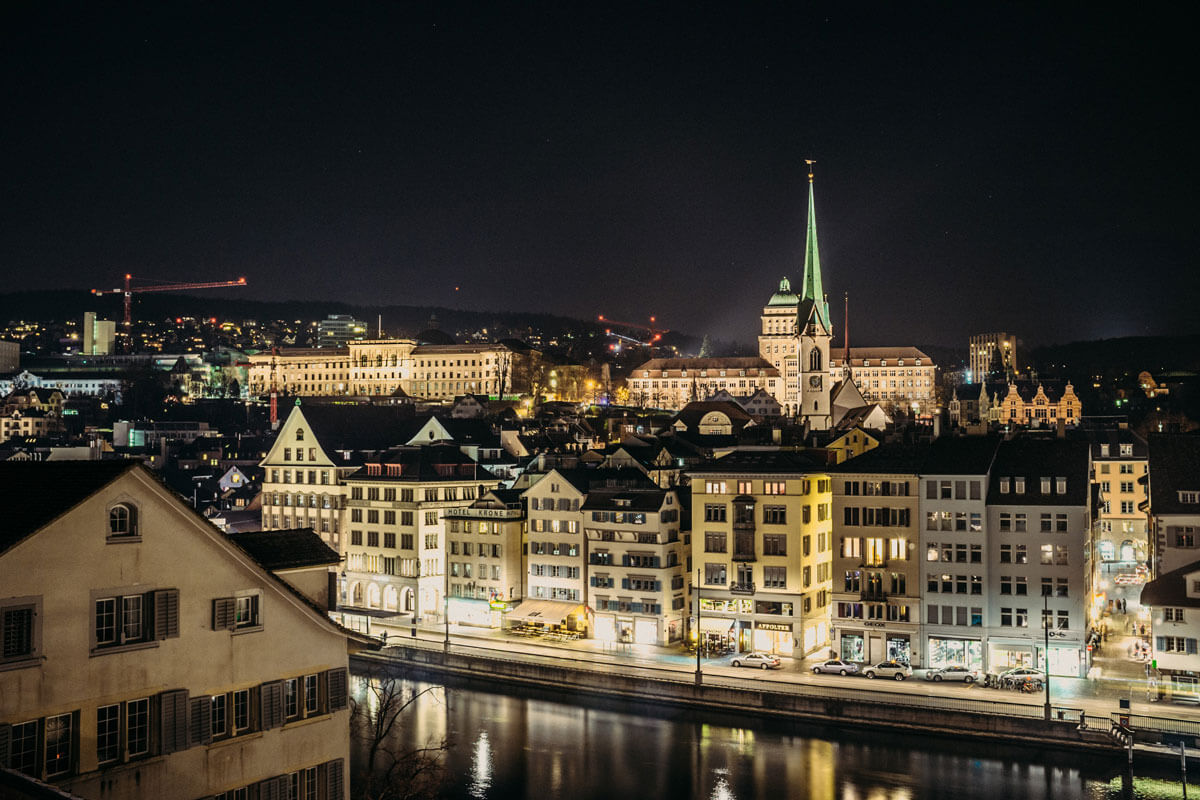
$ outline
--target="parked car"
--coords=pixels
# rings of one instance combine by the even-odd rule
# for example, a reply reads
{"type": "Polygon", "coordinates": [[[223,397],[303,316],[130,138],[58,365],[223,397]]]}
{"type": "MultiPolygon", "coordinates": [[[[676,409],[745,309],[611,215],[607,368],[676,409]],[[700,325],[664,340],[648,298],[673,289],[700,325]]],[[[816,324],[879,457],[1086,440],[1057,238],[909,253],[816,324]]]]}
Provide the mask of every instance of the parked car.
{"type": "Polygon", "coordinates": [[[812,668],[813,674],[838,674],[843,676],[851,674],[857,674],[860,669],[859,665],[855,663],[836,659],[831,659],[816,665],[812,668]]]}
{"type": "Polygon", "coordinates": [[[780,669],[782,666],[781,660],[777,657],[773,655],[756,651],[740,655],[733,658],[732,662],[732,666],[737,667],[745,666],[750,667],[758,666],[762,669],[780,669]]]}
{"type": "Polygon", "coordinates": [[[959,681],[968,684],[972,683],[978,679],[978,672],[959,665],[953,665],[940,668],[933,668],[926,671],[925,676],[926,680],[938,682],[945,681],[959,681]]]}
{"type": "Polygon", "coordinates": [[[900,681],[912,675],[912,670],[910,666],[897,661],[884,661],[872,666],[869,666],[863,671],[867,678],[872,679],[877,677],[890,678],[900,681]]]}

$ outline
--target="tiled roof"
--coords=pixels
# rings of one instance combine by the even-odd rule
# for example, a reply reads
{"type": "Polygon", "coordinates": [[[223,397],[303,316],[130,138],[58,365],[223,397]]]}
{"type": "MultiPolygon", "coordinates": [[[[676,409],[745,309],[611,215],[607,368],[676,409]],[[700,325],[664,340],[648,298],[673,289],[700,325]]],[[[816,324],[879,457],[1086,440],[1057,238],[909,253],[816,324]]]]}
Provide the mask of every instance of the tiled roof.
{"type": "Polygon", "coordinates": [[[271,571],[282,569],[337,564],[341,561],[339,554],[328,546],[311,527],[298,529],[233,533],[227,537],[243,550],[260,565],[271,571]]]}
{"type": "Polygon", "coordinates": [[[1000,437],[992,436],[985,437],[942,437],[934,441],[930,447],[923,470],[923,474],[938,475],[982,475],[986,473],[994,460],[1000,437]]]}
{"type": "Polygon", "coordinates": [[[370,474],[370,467],[365,465],[349,476],[346,480],[357,480],[408,482],[425,482],[477,480],[487,482],[496,481],[495,476],[452,444],[436,444],[420,446],[400,446],[391,448],[368,459],[366,464],[382,464],[381,474],[370,474]],[[399,474],[389,474],[388,465],[399,466],[399,474]]]}
{"type": "Polygon", "coordinates": [[[689,473],[699,474],[712,473],[810,473],[816,471],[825,471],[827,467],[823,455],[804,451],[758,450],[736,450],[718,459],[692,468],[689,473]]]}
{"type": "Polygon", "coordinates": [[[1022,505],[1083,506],[1089,503],[1089,453],[1086,441],[1077,440],[1020,437],[1001,442],[992,469],[987,503],[998,505],[1022,505]],[[1000,492],[1001,479],[1018,477],[1025,478],[1025,492],[1017,495],[1013,490],[1006,494],[1000,492]],[[1057,492],[1057,477],[1066,477],[1066,493],[1061,495],[1057,492]],[[1041,492],[1041,478],[1050,478],[1050,493],[1041,492]]]}
{"type": "Polygon", "coordinates": [[[681,371],[718,370],[735,371],[757,369],[768,375],[779,375],[778,370],[769,362],[759,357],[716,357],[712,358],[665,358],[653,359],[632,370],[630,376],[636,378],[643,371],[681,371]]]}
{"type": "Polygon", "coordinates": [[[1143,606],[1200,607],[1200,597],[1188,597],[1186,579],[1189,573],[1200,571],[1200,560],[1171,571],[1149,582],[1143,588],[1139,599],[1143,606]]]}
{"type": "Polygon", "coordinates": [[[0,554],[85,500],[128,470],[134,468],[136,461],[117,461],[7,462],[0,462],[0,503],[5,510],[5,523],[0,528],[0,554]]]}
{"type": "Polygon", "coordinates": [[[411,411],[405,406],[345,405],[309,405],[301,406],[301,411],[311,430],[326,453],[331,455],[335,451],[369,451],[385,449],[408,440],[416,431],[411,411]]]}
{"type": "MultiPolygon", "coordinates": [[[[850,347],[850,361],[852,367],[863,366],[864,359],[869,360],[871,367],[878,367],[882,360],[888,360],[888,366],[896,366],[901,358],[905,361],[905,366],[915,365],[916,359],[921,359],[921,366],[933,365],[933,360],[926,354],[916,347],[850,347]]],[[[842,366],[844,359],[844,349],[831,349],[830,358],[831,366],[842,366]]]]}
{"type": "Polygon", "coordinates": [[[657,512],[661,508],[664,501],[665,491],[660,489],[630,490],[622,489],[594,489],[588,493],[587,497],[581,507],[582,511],[600,510],[657,512]]]}
{"type": "Polygon", "coordinates": [[[834,473],[889,474],[919,474],[929,453],[929,444],[888,443],[875,447],[828,470],[834,473]]]}
{"type": "Polygon", "coordinates": [[[1190,434],[1154,434],[1149,437],[1149,468],[1150,506],[1152,514],[1200,514],[1200,504],[1180,503],[1179,491],[1200,491],[1200,435],[1190,434]]]}

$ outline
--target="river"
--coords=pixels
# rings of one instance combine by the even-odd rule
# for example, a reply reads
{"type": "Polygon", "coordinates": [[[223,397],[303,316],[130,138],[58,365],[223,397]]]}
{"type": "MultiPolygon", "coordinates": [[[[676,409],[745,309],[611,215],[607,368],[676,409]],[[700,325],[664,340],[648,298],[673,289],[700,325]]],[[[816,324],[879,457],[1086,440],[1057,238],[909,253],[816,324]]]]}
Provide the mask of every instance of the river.
{"type": "MultiPolygon", "coordinates": [[[[393,745],[405,751],[447,738],[445,779],[437,796],[465,800],[558,800],[672,798],[703,800],[873,800],[1021,798],[1053,800],[1126,798],[1146,800],[1183,797],[1177,771],[1123,778],[1118,764],[1028,750],[889,735],[870,736],[781,725],[750,725],[746,719],[727,719],[663,709],[590,702],[566,702],[561,697],[408,681],[402,685],[407,693],[427,689],[401,716],[393,745]]],[[[1200,786],[1189,788],[1189,796],[1200,797],[1200,786]]],[[[362,692],[361,679],[355,681],[355,693],[362,692]]]]}

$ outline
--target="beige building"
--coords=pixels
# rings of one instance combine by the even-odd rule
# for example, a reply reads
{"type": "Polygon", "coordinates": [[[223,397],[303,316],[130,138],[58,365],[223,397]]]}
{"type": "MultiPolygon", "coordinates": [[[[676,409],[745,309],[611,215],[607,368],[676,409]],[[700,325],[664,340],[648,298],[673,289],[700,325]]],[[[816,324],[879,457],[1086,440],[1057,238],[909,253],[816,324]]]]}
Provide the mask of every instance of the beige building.
{"type": "Polygon", "coordinates": [[[874,664],[884,660],[895,660],[919,666],[922,583],[920,545],[919,475],[924,451],[910,446],[881,445],[833,469],[833,650],[835,657],[854,662],[874,664]]]}
{"type": "Polygon", "coordinates": [[[680,537],[681,505],[676,491],[653,488],[592,488],[583,504],[583,533],[585,538],[588,606],[594,610],[594,637],[603,641],[663,645],[677,641],[684,635],[688,615],[685,578],[687,549],[680,537]]]}
{"type": "Polygon", "coordinates": [[[996,379],[1013,380],[1020,371],[1017,362],[1017,337],[1003,332],[972,335],[969,340],[969,383],[984,383],[996,379]]]}
{"type": "Polygon", "coordinates": [[[194,512],[143,468],[126,464],[70,462],[3,466],[0,494],[13,513],[0,536],[0,754],[5,765],[85,798],[208,797],[346,797],[349,748],[348,638],[312,600],[282,578],[266,572],[252,556],[194,512]]]}
{"type": "Polygon", "coordinates": [[[830,633],[831,573],[833,552],[830,479],[822,464],[802,453],[773,451],[765,452],[735,452],[689,473],[692,479],[692,560],[700,610],[699,633],[708,645],[727,644],[738,651],[756,650],[798,656],[809,654],[828,646],[830,633]]]}
{"type": "Polygon", "coordinates": [[[442,620],[450,581],[462,578],[460,562],[454,560],[447,573],[448,546],[443,517],[448,510],[472,505],[480,494],[499,485],[494,476],[452,444],[394,447],[366,458],[364,465],[346,478],[347,500],[342,547],[346,560],[346,603],[353,608],[412,613],[430,623],[442,620]]]}
{"type": "Polygon", "coordinates": [[[1099,522],[1095,527],[1094,564],[1098,570],[1105,565],[1131,570],[1138,565],[1148,565],[1149,557],[1146,512],[1140,508],[1148,499],[1146,481],[1149,454],[1147,442],[1126,427],[1088,432],[1092,453],[1092,483],[1099,486],[1100,494],[1099,522]]]}
{"type": "Polygon", "coordinates": [[[783,398],[783,381],[778,369],[762,358],[731,357],[727,358],[688,358],[654,359],[633,370],[628,378],[630,402],[659,408],[680,409],[692,401],[705,400],[722,390],[738,396],[751,395],[760,388],[777,399],[783,398]]]}
{"type": "Polygon", "coordinates": [[[260,397],[269,394],[273,387],[280,393],[308,396],[338,396],[352,393],[350,378],[351,374],[349,350],[344,348],[281,348],[275,353],[265,352],[249,356],[248,379],[248,392],[251,397],[260,397]]]}
{"type": "Polygon", "coordinates": [[[1003,425],[1017,425],[1031,427],[1055,427],[1060,421],[1068,426],[1077,426],[1081,417],[1081,403],[1070,382],[1061,387],[1051,383],[1041,382],[1035,383],[1019,382],[1008,384],[1008,392],[996,406],[999,415],[998,422],[1003,425]]]}
{"type": "Polygon", "coordinates": [[[526,519],[520,490],[493,489],[484,492],[469,506],[444,509],[444,514],[450,569],[448,613],[451,622],[500,628],[503,612],[515,606],[523,597],[525,568],[523,549],[526,519]]]}
{"type": "MultiPolygon", "coordinates": [[[[915,347],[878,347],[874,348],[850,348],[849,364],[856,384],[866,402],[879,404],[887,411],[903,410],[905,414],[930,415],[937,409],[936,384],[936,366],[930,357],[915,347]]],[[[847,363],[844,351],[835,351],[830,357],[830,381],[842,380],[847,363]]]]}

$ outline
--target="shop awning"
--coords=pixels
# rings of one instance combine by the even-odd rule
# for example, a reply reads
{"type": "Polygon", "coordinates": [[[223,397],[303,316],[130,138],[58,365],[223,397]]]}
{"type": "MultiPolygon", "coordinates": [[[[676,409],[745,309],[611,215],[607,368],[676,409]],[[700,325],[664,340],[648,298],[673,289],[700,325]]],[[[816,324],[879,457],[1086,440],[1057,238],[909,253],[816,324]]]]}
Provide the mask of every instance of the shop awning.
{"type": "Polygon", "coordinates": [[[509,622],[539,622],[549,625],[561,625],[565,623],[568,616],[583,612],[584,606],[578,603],[544,600],[525,600],[511,611],[505,614],[504,619],[509,622]]]}
{"type": "Polygon", "coordinates": [[[701,617],[700,622],[700,630],[706,632],[728,633],[734,625],[734,620],[723,618],[701,617]]]}

